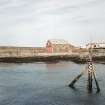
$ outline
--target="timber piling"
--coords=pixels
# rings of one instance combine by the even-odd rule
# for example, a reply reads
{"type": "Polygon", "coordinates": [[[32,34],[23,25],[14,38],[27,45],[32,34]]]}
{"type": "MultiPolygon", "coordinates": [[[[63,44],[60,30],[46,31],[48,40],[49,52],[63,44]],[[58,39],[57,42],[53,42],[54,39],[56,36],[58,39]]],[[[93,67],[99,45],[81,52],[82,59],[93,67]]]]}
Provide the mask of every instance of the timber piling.
{"type": "MultiPolygon", "coordinates": [[[[95,72],[92,59],[92,49],[89,49],[89,54],[88,58],[89,58],[87,63],[86,70],[85,70],[88,74],[88,79],[87,88],[89,93],[92,93],[93,88],[92,87],[93,84],[92,83],[94,78],[96,84],[97,90],[97,92],[100,92],[100,88],[97,80],[95,76],[95,72]]],[[[83,71],[82,73],[75,78],[73,80],[69,85],[69,87],[74,87],[74,85],[84,73],[83,71]]]]}

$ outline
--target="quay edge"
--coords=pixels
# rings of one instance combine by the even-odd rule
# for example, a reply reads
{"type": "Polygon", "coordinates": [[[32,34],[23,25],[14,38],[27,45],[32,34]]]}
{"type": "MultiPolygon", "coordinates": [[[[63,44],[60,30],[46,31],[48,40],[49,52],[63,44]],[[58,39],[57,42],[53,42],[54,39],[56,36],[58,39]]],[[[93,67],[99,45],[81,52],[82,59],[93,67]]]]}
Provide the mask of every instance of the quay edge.
{"type": "MultiPolygon", "coordinates": [[[[81,63],[82,64],[87,62],[88,58],[88,56],[84,55],[86,56],[74,55],[63,55],[59,54],[61,55],[50,55],[46,56],[48,55],[44,56],[40,55],[32,56],[22,56],[24,57],[20,56],[22,57],[17,56],[19,57],[14,56],[10,57],[0,57],[0,62],[13,63],[24,63],[39,62],[51,62],[66,61],[72,61],[76,63],[81,63]]],[[[93,62],[100,63],[105,63],[105,56],[94,56],[93,58],[93,62]]]]}

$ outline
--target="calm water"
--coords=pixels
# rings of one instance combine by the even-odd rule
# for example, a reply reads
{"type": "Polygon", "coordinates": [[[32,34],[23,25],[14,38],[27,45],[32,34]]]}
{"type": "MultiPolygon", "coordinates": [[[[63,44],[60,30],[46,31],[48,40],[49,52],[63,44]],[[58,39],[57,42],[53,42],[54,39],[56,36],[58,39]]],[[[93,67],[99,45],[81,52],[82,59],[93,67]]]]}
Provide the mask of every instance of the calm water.
{"type": "Polygon", "coordinates": [[[96,94],[96,88],[94,84],[94,90],[92,94],[89,94],[86,89],[87,80],[87,76],[85,74],[76,84],[76,89],[72,89],[67,86],[72,79],[78,74],[82,71],[85,66],[85,65],[76,64],[71,62],[61,62],[57,63],[32,63],[24,64],[26,63],[18,64],[11,64],[1,63],[0,66],[0,105],[105,105],[105,65],[101,64],[96,64],[97,80],[98,80],[100,85],[101,91],[99,94],[96,94]]]}

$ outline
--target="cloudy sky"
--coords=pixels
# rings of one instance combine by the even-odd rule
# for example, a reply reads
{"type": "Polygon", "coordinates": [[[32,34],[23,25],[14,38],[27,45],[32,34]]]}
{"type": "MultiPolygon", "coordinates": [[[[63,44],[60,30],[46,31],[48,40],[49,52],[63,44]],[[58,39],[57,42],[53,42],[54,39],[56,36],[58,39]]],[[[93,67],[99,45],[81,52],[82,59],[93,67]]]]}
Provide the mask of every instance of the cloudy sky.
{"type": "Polygon", "coordinates": [[[84,45],[89,42],[97,42],[95,41],[101,42],[105,42],[105,0],[0,0],[0,45],[8,46],[6,45],[15,46],[44,46],[46,42],[47,39],[63,39],[67,40],[71,43],[79,46],[84,45]]]}

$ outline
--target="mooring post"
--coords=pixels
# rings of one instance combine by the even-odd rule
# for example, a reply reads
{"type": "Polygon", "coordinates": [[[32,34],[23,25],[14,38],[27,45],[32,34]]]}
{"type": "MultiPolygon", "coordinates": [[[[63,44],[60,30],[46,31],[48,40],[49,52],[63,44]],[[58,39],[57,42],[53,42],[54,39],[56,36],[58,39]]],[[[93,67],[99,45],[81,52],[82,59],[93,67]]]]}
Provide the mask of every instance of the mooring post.
{"type": "Polygon", "coordinates": [[[80,74],[75,78],[73,80],[69,85],[69,87],[72,87],[73,89],[74,85],[84,73],[83,71],[81,74],[80,74]]]}
{"type": "Polygon", "coordinates": [[[95,76],[95,73],[93,71],[93,75],[96,85],[97,89],[97,93],[101,92],[100,91],[100,88],[97,80],[95,76]]]}
{"type": "MultiPolygon", "coordinates": [[[[85,72],[86,70],[88,74],[88,85],[87,83],[88,92],[91,93],[92,91],[92,83],[94,77],[94,79],[96,84],[97,90],[97,92],[100,92],[100,88],[97,80],[96,80],[94,66],[93,67],[92,54],[92,48],[90,48],[89,51],[89,56],[88,63],[86,67],[86,68],[85,72]]],[[[69,85],[69,87],[72,87],[73,89],[74,85],[84,73],[83,71],[81,74],[77,75],[77,77],[73,79],[73,80],[69,85]]]]}
{"type": "Polygon", "coordinates": [[[89,55],[88,66],[87,70],[88,68],[88,92],[91,93],[92,91],[92,87],[93,75],[93,70],[94,72],[93,67],[92,54],[92,48],[89,49],[89,55]]]}
{"type": "Polygon", "coordinates": [[[92,74],[91,70],[88,70],[88,92],[91,93],[92,91],[92,74]]]}

